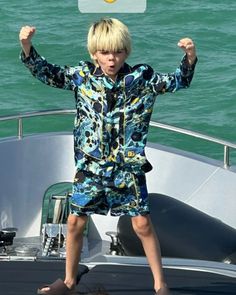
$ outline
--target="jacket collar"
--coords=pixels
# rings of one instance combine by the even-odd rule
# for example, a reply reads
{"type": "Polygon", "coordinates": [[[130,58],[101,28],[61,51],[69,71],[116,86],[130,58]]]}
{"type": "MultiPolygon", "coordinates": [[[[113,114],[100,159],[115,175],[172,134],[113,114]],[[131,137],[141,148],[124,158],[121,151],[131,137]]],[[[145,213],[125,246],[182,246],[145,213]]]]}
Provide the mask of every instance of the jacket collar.
{"type": "MultiPolygon", "coordinates": [[[[122,77],[127,74],[129,74],[132,70],[131,66],[130,66],[126,63],[124,63],[124,64],[121,68],[118,73],[118,77],[122,77]]],[[[94,70],[92,74],[97,77],[101,77],[106,76],[103,72],[101,68],[102,67],[94,67],[94,70]]]]}

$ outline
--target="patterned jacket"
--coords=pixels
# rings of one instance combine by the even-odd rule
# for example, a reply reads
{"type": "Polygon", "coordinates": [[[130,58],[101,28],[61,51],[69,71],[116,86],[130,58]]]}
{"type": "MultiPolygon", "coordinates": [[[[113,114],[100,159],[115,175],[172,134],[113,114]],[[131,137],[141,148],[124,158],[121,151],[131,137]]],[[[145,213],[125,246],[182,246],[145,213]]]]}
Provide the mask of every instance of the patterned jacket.
{"type": "Polygon", "coordinates": [[[25,58],[23,52],[21,54],[21,59],[27,67],[36,78],[48,85],[73,91],[75,95],[77,113],[75,118],[74,129],[74,141],[75,161],[77,169],[90,171],[97,175],[110,176],[115,168],[118,167],[124,171],[130,171],[138,173],[141,170],[146,172],[151,170],[151,166],[147,160],[145,154],[145,149],[149,125],[150,120],[156,96],[168,92],[174,92],[179,89],[189,87],[192,79],[196,62],[191,66],[188,65],[186,56],[184,56],[179,66],[174,73],[168,74],[157,73],[148,64],[140,64],[132,67],[125,63],[119,72],[115,82],[103,73],[101,69],[90,62],[81,61],[77,66],[73,67],[50,64],[31,47],[30,57],[25,58]]]}

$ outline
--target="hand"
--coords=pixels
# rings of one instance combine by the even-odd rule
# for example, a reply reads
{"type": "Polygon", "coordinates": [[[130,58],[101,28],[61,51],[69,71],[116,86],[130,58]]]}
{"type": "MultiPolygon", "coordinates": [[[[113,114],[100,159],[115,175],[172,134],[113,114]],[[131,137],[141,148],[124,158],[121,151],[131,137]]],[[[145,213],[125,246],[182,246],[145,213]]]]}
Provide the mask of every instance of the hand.
{"type": "Polygon", "coordinates": [[[189,38],[183,38],[178,42],[178,46],[186,53],[188,60],[188,61],[191,66],[194,62],[196,58],[196,50],[193,40],[189,38]]]}
{"type": "Polygon", "coordinates": [[[21,28],[19,35],[19,39],[21,43],[21,45],[26,57],[29,55],[31,44],[31,40],[36,30],[36,28],[35,27],[25,26],[21,28]]]}

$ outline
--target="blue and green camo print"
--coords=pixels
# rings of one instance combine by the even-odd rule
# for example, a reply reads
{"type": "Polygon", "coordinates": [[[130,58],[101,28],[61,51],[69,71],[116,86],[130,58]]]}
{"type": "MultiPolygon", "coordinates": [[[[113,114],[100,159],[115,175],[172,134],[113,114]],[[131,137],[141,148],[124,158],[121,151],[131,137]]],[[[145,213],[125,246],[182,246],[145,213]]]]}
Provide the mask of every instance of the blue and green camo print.
{"type": "Polygon", "coordinates": [[[122,188],[118,188],[114,182],[116,175],[119,171],[118,170],[114,172],[113,177],[103,177],[95,175],[93,173],[85,171],[78,171],[75,176],[75,181],[73,187],[73,191],[70,208],[72,214],[79,216],[84,215],[89,215],[94,213],[106,216],[109,211],[112,216],[119,216],[125,214],[132,216],[145,215],[149,213],[149,202],[145,175],[144,173],[136,175],[129,173],[131,176],[128,186],[123,186],[122,188]]]}
{"type": "Polygon", "coordinates": [[[155,72],[148,64],[140,64],[132,67],[125,63],[119,72],[115,82],[103,73],[101,69],[90,62],[82,61],[75,67],[63,66],[48,63],[32,46],[30,54],[26,59],[22,51],[21,59],[35,77],[49,86],[70,90],[74,92],[77,111],[74,124],[74,151],[76,170],[90,172],[94,175],[113,179],[114,187],[121,188],[128,187],[133,174],[137,175],[142,174],[151,170],[151,164],[147,161],[145,153],[149,124],[156,96],[168,92],[174,92],[180,89],[189,87],[194,73],[195,64],[189,66],[185,55],[175,72],[166,74],[155,72]]]}

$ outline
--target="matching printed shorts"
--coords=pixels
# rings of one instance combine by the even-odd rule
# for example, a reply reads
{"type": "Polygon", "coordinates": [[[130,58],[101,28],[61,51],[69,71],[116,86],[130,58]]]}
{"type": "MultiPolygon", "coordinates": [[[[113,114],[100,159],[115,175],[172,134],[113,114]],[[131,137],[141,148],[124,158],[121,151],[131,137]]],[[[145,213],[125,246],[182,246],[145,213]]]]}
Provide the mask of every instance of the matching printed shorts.
{"type": "Polygon", "coordinates": [[[145,174],[135,175],[128,172],[121,172],[114,173],[113,177],[107,177],[95,175],[93,173],[85,171],[78,171],[75,176],[70,204],[70,210],[72,214],[79,216],[94,214],[108,215],[109,209],[112,216],[118,216],[126,214],[132,216],[145,215],[149,213],[148,193],[147,190],[145,174]],[[125,184],[123,180],[125,177],[127,180],[125,184]]]}

